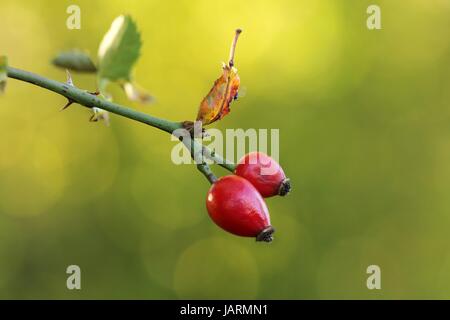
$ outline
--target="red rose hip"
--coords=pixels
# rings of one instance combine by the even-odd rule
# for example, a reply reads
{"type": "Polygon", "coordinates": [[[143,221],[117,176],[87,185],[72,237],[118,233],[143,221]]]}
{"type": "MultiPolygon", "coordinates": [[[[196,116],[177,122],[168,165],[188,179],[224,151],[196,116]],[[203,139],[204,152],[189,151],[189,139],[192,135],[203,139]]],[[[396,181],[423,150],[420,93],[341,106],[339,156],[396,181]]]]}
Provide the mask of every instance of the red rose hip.
{"type": "Polygon", "coordinates": [[[272,236],[274,229],[270,224],[270,219],[267,207],[262,197],[252,184],[245,179],[234,175],[220,177],[211,187],[207,195],[206,205],[209,215],[216,224],[223,229],[233,234],[246,237],[255,237],[257,241],[264,241],[269,242],[273,240],[272,236]]]}
{"type": "Polygon", "coordinates": [[[246,179],[253,184],[253,185],[260,193],[264,197],[271,197],[277,195],[285,196],[291,190],[290,180],[286,176],[280,165],[273,159],[269,156],[261,152],[251,152],[244,156],[237,165],[235,170],[235,174],[246,179]]]}

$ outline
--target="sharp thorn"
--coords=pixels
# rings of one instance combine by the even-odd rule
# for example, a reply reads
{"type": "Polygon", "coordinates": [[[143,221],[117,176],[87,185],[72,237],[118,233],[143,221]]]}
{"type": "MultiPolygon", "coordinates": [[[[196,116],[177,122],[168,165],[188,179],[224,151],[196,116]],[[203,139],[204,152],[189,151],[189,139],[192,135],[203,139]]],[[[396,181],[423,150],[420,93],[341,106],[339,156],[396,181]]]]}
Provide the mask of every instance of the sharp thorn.
{"type": "Polygon", "coordinates": [[[60,109],[60,111],[62,111],[66,109],[71,105],[75,102],[74,101],[68,100],[67,104],[60,109]]]}

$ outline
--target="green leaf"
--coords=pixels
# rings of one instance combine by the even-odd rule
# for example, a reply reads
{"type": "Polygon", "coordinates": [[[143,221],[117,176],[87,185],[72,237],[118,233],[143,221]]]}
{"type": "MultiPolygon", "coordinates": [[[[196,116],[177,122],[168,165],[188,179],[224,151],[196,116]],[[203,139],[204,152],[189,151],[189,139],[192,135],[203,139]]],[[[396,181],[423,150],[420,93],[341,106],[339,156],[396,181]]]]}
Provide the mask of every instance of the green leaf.
{"type": "Polygon", "coordinates": [[[73,50],[59,53],[52,61],[54,65],[61,68],[79,72],[85,72],[96,73],[97,69],[90,56],[86,53],[80,50],[75,49],[73,50]]]}
{"type": "Polygon", "coordinates": [[[3,93],[5,89],[7,80],[7,57],[5,56],[0,56],[0,93],[3,93]]]}
{"type": "Polygon", "coordinates": [[[140,54],[141,42],[140,36],[135,23],[130,16],[121,15],[114,20],[110,28],[104,37],[99,47],[98,53],[99,61],[99,77],[114,81],[122,80],[127,81],[131,81],[131,71],[140,54]]]}

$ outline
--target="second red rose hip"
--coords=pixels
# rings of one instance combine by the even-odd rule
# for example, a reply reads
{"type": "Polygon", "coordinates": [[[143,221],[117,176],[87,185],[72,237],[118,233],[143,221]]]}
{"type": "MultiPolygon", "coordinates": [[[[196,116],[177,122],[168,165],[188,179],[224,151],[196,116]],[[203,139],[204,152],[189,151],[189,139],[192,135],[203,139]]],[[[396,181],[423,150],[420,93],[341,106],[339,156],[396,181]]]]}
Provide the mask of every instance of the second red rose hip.
{"type": "Polygon", "coordinates": [[[286,176],[280,165],[271,157],[261,152],[251,152],[244,156],[237,165],[235,170],[235,174],[244,178],[253,184],[263,197],[271,197],[277,195],[285,196],[291,190],[290,180],[286,176]]]}

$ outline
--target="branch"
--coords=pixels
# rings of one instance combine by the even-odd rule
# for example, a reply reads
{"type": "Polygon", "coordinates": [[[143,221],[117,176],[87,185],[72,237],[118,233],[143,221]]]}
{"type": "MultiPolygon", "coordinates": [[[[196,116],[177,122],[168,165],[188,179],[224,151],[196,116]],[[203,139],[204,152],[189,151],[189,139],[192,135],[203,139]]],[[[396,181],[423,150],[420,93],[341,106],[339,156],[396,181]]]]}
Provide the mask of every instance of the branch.
{"type": "MultiPolygon", "coordinates": [[[[79,104],[88,108],[96,107],[127,118],[146,124],[164,131],[171,134],[177,129],[183,128],[182,122],[174,122],[164,119],[158,118],[136,110],[105,100],[93,95],[88,92],[58,81],[52,80],[30,72],[10,67],[7,67],[7,73],[8,77],[27,82],[57,93],[79,104]]],[[[195,160],[194,154],[192,154],[192,150],[202,150],[202,154],[216,163],[230,171],[234,171],[235,167],[234,163],[223,158],[193,139],[189,139],[189,142],[183,142],[187,146],[195,160]]],[[[214,176],[209,167],[204,161],[196,162],[198,168],[207,178],[210,182],[214,182],[214,176]]]]}
{"type": "Polygon", "coordinates": [[[188,135],[181,137],[181,140],[186,147],[190,152],[192,158],[195,162],[199,171],[206,177],[211,184],[217,181],[217,177],[214,175],[209,166],[204,160],[203,155],[204,146],[196,142],[192,137],[188,135]]]}
{"type": "Polygon", "coordinates": [[[69,85],[68,84],[45,78],[39,75],[26,71],[10,67],[7,68],[8,77],[27,82],[57,93],[79,104],[89,108],[97,107],[136,121],[152,126],[172,134],[175,129],[181,128],[180,124],[166,120],[157,118],[146,114],[97,97],[88,92],[69,85]]]}
{"type": "Polygon", "coordinates": [[[203,163],[197,164],[197,167],[200,172],[208,179],[208,181],[212,184],[217,181],[217,178],[211,170],[209,166],[209,165],[204,162],[203,163]]]}

